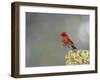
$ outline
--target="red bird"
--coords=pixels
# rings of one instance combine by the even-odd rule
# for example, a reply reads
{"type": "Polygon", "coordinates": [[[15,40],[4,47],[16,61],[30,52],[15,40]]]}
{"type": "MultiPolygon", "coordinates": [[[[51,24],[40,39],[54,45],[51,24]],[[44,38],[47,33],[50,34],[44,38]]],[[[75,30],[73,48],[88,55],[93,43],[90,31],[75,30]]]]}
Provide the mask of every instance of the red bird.
{"type": "Polygon", "coordinates": [[[73,49],[77,49],[72,41],[68,36],[66,32],[62,32],[61,35],[62,41],[64,46],[66,46],[73,49]]]}

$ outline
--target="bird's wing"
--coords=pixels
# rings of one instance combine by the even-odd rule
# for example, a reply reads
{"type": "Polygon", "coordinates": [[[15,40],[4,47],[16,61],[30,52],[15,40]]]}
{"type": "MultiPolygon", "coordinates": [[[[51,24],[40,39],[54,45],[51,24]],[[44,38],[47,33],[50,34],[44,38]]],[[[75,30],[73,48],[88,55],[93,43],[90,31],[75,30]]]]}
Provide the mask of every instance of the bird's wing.
{"type": "Polygon", "coordinates": [[[71,39],[67,38],[69,42],[70,41],[73,45],[73,41],[71,39]]]}

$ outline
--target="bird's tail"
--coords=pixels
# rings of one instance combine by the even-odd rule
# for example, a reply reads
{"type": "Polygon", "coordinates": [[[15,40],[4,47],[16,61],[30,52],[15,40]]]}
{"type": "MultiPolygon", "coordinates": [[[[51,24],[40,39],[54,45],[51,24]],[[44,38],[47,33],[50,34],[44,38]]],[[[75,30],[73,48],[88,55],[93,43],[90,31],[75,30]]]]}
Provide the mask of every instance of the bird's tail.
{"type": "Polygon", "coordinates": [[[70,46],[74,49],[77,49],[74,45],[70,46]]]}

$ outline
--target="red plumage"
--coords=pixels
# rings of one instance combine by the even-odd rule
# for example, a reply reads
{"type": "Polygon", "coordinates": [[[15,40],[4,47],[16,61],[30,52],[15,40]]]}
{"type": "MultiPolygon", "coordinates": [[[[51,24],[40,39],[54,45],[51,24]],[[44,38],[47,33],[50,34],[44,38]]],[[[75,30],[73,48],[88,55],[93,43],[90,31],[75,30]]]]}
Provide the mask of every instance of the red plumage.
{"type": "Polygon", "coordinates": [[[62,41],[64,46],[72,47],[72,49],[77,49],[74,45],[73,41],[70,39],[66,32],[62,32],[61,35],[62,41]]]}

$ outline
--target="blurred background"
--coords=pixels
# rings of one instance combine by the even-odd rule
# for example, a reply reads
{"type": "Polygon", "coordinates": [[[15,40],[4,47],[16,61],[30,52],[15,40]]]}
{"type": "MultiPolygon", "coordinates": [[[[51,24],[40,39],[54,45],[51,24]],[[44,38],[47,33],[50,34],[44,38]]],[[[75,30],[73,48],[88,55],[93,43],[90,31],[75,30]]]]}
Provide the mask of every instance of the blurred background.
{"type": "Polygon", "coordinates": [[[89,21],[89,15],[81,15],[63,14],[58,14],[40,13],[34,13],[26,12],[26,67],[46,66],[58,66],[65,65],[65,57],[66,53],[70,50],[68,48],[64,48],[61,41],[61,35],[60,37],[61,32],[67,32],[70,38],[71,38],[75,45],[78,49],[89,50],[89,21]]]}

